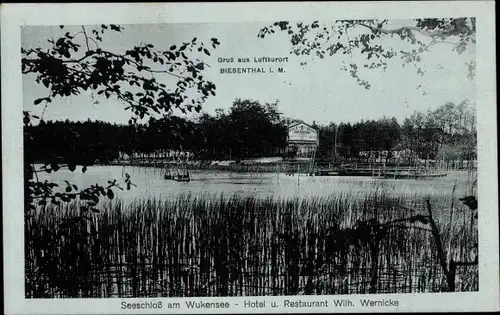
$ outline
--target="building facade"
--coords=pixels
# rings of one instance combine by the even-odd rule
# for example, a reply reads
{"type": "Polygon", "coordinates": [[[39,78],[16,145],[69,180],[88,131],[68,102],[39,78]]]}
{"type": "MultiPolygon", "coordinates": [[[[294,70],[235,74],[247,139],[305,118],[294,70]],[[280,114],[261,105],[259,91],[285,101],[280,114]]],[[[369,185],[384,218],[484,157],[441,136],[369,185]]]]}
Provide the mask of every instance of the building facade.
{"type": "Polygon", "coordinates": [[[289,152],[296,152],[296,157],[312,157],[318,146],[319,142],[319,137],[318,130],[311,126],[303,122],[296,122],[298,123],[291,124],[288,129],[287,150],[289,152]]]}

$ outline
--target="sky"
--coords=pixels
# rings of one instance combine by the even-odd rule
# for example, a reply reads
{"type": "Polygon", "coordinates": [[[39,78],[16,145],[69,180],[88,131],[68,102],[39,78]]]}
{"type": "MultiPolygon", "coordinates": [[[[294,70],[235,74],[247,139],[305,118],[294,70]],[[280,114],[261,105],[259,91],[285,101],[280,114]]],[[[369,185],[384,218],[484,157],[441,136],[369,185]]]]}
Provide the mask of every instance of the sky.
{"type": "MultiPolygon", "coordinates": [[[[203,103],[203,111],[213,114],[217,108],[228,109],[237,98],[258,100],[262,103],[279,101],[279,110],[285,117],[302,120],[308,123],[350,122],[387,117],[396,117],[400,122],[414,112],[437,108],[447,102],[458,103],[466,99],[475,102],[475,82],[468,79],[465,62],[475,58],[474,46],[470,51],[460,55],[452,51],[451,46],[446,44],[436,45],[422,57],[421,67],[427,70],[424,76],[417,75],[415,67],[402,67],[399,59],[392,59],[387,71],[371,70],[359,73],[371,83],[371,89],[367,90],[356,83],[347,72],[341,70],[342,59],[348,64],[363,61],[356,56],[335,56],[322,59],[307,59],[307,65],[301,66],[302,59],[290,54],[291,45],[287,36],[279,33],[263,39],[257,37],[258,31],[269,23],[226,23],[222,24],[147,24],[125,25],[121,34],[113,32],[103,36],[102,48],[120,52],[140,43],[152,43],[158,49],[167,49],[172,45],[178,45],[195,37],[209,44],[211,38],[216,37],[221,44],[211,55],[192,55],[211,66],[204,71],[204,77],[216,84],[217,94],[203,103]],[[282,67],[286,73],[248,74],[220,74],[220,68],[241,66],[236,63],[231,64],[218,62],[219,58],[232,58],[289,57],[288,62],[276,63],[273,68],[282,67]]],[[[115,100],[92,96],[86,93],[52,101],[43,114],[44,120],[100,120],[126,124],[131,114],[123,110],[124,105],[115,100]],[[94,105],[96,99],[100,102],[94,105]]],[[[22,48],[48,47],[47,39],[60,37],[67,31],[80,30],[77,26],[61,29],[57,26],[38,27],[22,27],[22,48]]],[[[33,100],[48,95],[45,86],[35,83],[33,75],[24,75],[23,80],[23,107],[36,115],[42,114],[43,107],[33,105],[33,100]]],[[[382,43],[398,49],[400,42],[388,39],[382,43]]],[[[241,65],[245,67],[262,67],[257,63],[252,62],[241,65]]],[[[391,21],[392,25],[403,25],[409,21],[391,21]]]]}

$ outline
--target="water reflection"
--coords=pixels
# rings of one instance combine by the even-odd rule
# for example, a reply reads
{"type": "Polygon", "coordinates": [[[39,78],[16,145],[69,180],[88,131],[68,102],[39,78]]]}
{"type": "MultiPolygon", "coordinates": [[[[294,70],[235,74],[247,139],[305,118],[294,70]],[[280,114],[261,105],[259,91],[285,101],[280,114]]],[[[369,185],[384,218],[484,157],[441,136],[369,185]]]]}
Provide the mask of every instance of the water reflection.
{"type": "Polygon", "coordinates": [[[431,179],[384,179],[365,177],[311,177],[303,175],[288,176],[284,174],[270,173],[234,173],[219,171],[191,171],[192,180],[188,182],[178,182],[161,178],[161,169],[138,167],[104,166],[89,167],[84,175],[78,168],[74,173],[67,170],[59,171],[53,174],[39,174],[40,181],[46,179],[59,183],[64,187],[64,181],[68,180],[71,184],[75,184],[81,189],[97,183],[105,186],[108,180],[123,181],[122,177],[125,172],[131,175],[133,183],[137,185],[129,191],[117,191],[116,195],[127,202],[138,198],[159,197],[159,198],[172,197],[189,193],[193,195],[208,194],[223,194],[227,196],[236,194],[242,196],[266,197],[271,196],[285,198],[293,197],[326,196],[340,193],[357,195],[384,191],[387,194],[396,196],[400,195],[411,196],[419,195],[426,196],[451,196],[454,185],[456,185],[456,195],[465,195],[469,186],[467,172],[451,172],[446,177],[431,179]]]}

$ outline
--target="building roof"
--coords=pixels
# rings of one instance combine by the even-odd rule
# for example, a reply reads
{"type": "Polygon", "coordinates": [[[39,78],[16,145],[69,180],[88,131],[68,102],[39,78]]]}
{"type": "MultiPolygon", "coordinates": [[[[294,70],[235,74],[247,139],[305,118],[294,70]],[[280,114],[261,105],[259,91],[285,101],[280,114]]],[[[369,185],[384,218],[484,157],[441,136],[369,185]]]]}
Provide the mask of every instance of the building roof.
{"type": "Polygon", "coordinates": [[[295,122],[288,126],[288,128],[290,128],[294,127],[298,125],[305,125],[313,129],[317,130],[317,128],[302,121],[297,121],[299,122],[295,122]]]}

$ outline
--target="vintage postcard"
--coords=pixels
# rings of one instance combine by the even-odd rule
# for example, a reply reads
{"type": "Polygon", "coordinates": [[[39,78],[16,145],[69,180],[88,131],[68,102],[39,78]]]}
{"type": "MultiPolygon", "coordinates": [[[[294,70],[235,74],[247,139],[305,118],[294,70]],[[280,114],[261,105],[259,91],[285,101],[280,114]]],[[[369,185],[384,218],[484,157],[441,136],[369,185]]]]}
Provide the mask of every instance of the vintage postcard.
{"type": "Polygon", "coordinates": [[[491,311],[499,309],[499,275],[494,3],[486,1],[434,2],[99,4],[8,4],[1,7],[3,211],[5,314],[281,313],[491,311]]]}

